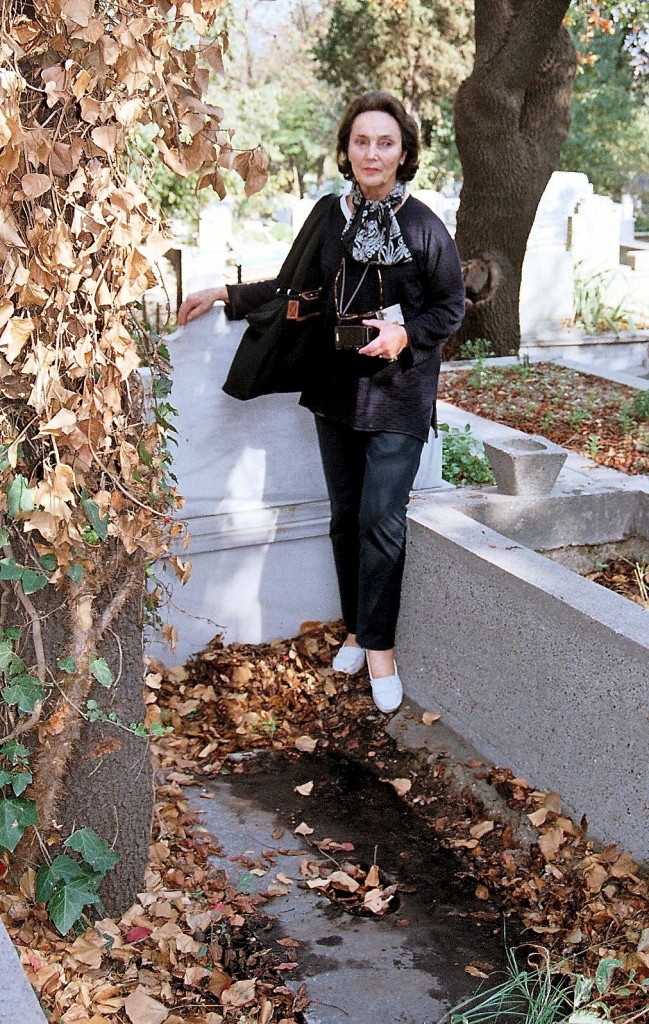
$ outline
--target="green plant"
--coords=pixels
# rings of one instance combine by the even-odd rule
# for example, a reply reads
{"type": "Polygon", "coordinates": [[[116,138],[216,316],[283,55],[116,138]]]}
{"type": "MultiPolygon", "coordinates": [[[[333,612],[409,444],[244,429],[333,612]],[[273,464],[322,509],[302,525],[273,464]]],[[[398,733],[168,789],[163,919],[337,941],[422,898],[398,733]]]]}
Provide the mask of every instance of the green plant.
{"type": "Polygon", "coordinates": [[[588,458],[595,459],[602,449],[602,444],[600,436],[596,434],[592,434],[588,436],[587,449],[588,458]]]}
{"type": "Polygon", "coordinates": [[[627,983],[615,988],[612,984],[614,972],[625,965],[614,957],[605,956],[599,962],[594,977],[574,972],[569,961],[551,962],[549,952],[544,949],[539,950],[540,965],[525,969],[520,967],[516,958],[516,952],[509,949],[507,953],[507,966],[504,979],[492,987],[481,991],[457,1004],[442,1020],[442,1024],[567,1024],[601,1024],[612,1019],[603,997],[631,995],[631,985],[644,992],[649,992],[649,980],[637,984],[633,970],[627,974],[627,983]]]}
{"type": "Polygon", "coordinates": [[[569,424],[572,429],[577,429],[582,423],[586,422],[592,418],[592,413],[578,404],[570,413],[569,424]]]}
{"type": "Polygon", "coordinates": [[[61,854],[54,858],[50,864],[40,868],[36,881],[36,900],[46,903],[51,920],[62,935],[66,934],[81,917],[86,907],[100,904],[99,889],[107,873],[118,862],[119,857],[111,851],[107,843],[90,828],[75,831],[64,843],[64,847],[78,855],[75,859],[67,854],[61,854]]]}
{"type": "Polygon", "coordinates": [[[467,340],[460,346],[459,353],[461,359],[468,360],[483,359],[493,357],[495,354],[491,341],[484,338],[477,338],[467,340]]]}
{"type": "Polygon", "coordinates": [[[616,334],[628,326],[629,318],[624,309],[624,302],[620,301],[614,306],[609,305],[606,296],[608,277],[604,272],[590,272],[586,277],[582,264],[577,264],[574,276],[574,322],[582,324],[587,334],[593,334],[599,331],[613,330],[616,334]]]}
{"type": "Polygon", "coordinates": [[[636,421],[640,422],[649,420],[649,389],[637,391],[631,404],[631,412],[636,421]]]}
{"type": "Polygon", "coordinates": [[[471,426],[467,424],[463,430],[443,424],[439,427],[443,434],[442,461],[442,479],[457,486],[473,484],[492,484],[496,481],[485,457],[483,446],[471,432],[471,426]]]}

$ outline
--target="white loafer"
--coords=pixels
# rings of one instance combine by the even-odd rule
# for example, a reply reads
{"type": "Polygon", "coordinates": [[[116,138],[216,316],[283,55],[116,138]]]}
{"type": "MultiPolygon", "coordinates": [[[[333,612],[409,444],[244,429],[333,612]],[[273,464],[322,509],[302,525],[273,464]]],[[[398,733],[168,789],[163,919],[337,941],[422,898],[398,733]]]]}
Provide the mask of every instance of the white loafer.
{"type": "Polygon", "coordinates": [[[403,698],[403,689],[395,661],[395,673],[392,675],[375,679],[372,676],[368,658],[367,660],[368,670],[370,677],[373,699],[375,704],[380,711],[384,713],[390,713],[397,710],[402,702],[403,698]]]}
{"type": "Polygon", "coordinates": [[[332,663],[332,667],[334,671],[352,675],[358,673],[363,667],[365,663],[365,652],[363,648],[347,645],[342,645],[339,649],[332,663]]]}

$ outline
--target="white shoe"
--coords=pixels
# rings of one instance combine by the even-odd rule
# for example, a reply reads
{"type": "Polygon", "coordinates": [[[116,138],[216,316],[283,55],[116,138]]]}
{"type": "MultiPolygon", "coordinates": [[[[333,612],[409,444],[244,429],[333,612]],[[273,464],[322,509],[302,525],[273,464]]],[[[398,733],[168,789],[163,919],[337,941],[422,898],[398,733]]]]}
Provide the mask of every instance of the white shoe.
{"type": "Polygon", "coordinates": [[[395,673],[392,675],[375,679],[372,676],[368,656],[367,661],[368,670],[370,677],[373,699],[375,704],[380,711],[384,713],[390,713],[397,710],[402,702],[403,698],[403,689],[395,661],[395,673]]]}
{"type": "Polygon", "coordinates": [[[352,675],[358,673],[363,667],[365,663],[365,653],[364,648],[343,644],[339,649],[332,663],[332,667],[334,671],[352,675]]]}

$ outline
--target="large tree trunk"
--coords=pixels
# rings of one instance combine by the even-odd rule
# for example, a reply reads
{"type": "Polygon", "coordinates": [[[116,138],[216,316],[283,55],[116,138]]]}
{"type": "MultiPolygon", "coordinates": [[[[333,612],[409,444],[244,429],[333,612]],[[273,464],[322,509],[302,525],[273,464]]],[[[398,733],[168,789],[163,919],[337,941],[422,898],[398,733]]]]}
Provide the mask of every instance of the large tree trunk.
{"type": "Polygon", "coordinates": [[[464,266],[467,289],[467,312],[464,323],[447,350],[447,355],[456,354],[463,340],[486,338],[497,355],[517,353],[520,344],[519,295],[525,249],[540,198],[559,159],[560,149],[569,129],[571,87],[576,65],[575,49],[562,22],[569,0],[476,0],[476,54],[473,72],[458,90],[455,107],[456,137],[464,174],[456,238],[464,266]]]}

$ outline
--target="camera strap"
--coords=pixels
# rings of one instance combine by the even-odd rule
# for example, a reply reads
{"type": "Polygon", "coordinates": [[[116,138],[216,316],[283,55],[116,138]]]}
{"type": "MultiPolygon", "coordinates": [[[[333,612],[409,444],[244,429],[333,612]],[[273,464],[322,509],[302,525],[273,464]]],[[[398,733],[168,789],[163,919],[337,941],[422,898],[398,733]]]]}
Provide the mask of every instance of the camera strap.
{"type": "MultiPolygon", "coordinates": [[[[337,317],[340,321],[346,316],[348,311],[361,288],[364,282],[370,268],[373,264],[369,262],[366,265],[359,281],[348,301],[346,303],[344,296],[346,285],[346,261],[343,256],[340,269],[336,276],[334,288],[334,294],[337,317]]],[[[376,263],[379,282],[381,301],[382,302],[383,289],[381,271],[376,263]]],[[[365,314],[357,314],[354,316],[373,316],[372,312],[365,314]]]]}

